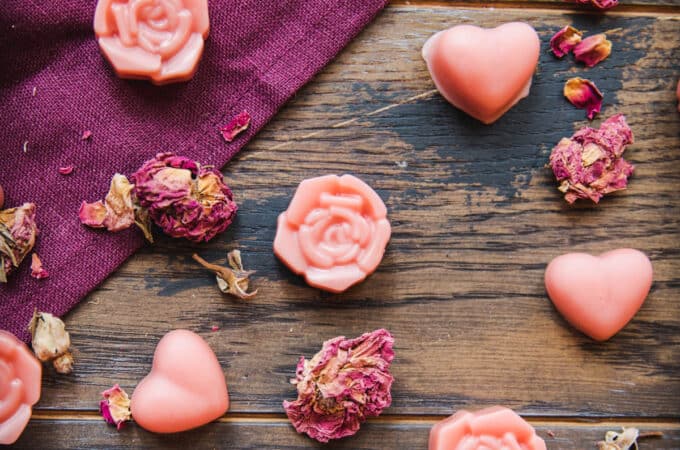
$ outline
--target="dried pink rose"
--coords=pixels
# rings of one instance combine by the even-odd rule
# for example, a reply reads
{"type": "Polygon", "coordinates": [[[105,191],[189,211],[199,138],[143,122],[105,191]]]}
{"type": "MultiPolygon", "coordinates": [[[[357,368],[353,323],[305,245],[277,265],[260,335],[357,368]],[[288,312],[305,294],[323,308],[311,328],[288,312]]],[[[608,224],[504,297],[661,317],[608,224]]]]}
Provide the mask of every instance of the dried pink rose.
{"type": "Polygon", "coordinates": [[[587,114],[587,118],[592,120],[595,114],[600,112],[602,104],[603,95],[592,81],[576,77],[570,79],[565,83],[563,91],[565,97],[576,107],[582,109],[586,109],[587,114]]]}
{"type": "Polygon", "coordinates": [[[247,111],[243,111],[235,117],[226,125],[220,128],[221,133],[226,142],[232,142],[235,137],[242,132],[246,130],[249,126],[251,120],[251,116],[247,111]]]}
{"type": "Polygon", "coordinates": [[[593,6],[601,10],[605,10],[610,9],[618,5],[619,0],[575,0],[579,4],[588,4],[593,6]]]}
{"type": "Polygon", "coordinates": [[[626,188],[629,176],[633,173],[634,166],[623,159],[622,155],[626,145],[633,143],[633,134],[622,114],[618,114],[604,121],[599,129],[585,127],[576,132],[571,138],[564,138],[554,147],[550,156],[550,164],[555,176],[561,183],[558,189],[565,194],[565,200],[571,204],[579,198],[588,198],[597,203],[606,194],[626,188]]]}
{"type": "Polygon", "coordinates": [[[576,61],[583,62],[587,67],[592,67],[605,59],[610,55],[612,46],[611,41],[607,40],[605,34],[597,34],[583,39],[579,44],[575,46],[573,50],[576,61]]]}
{"type": "Polygon", "coordinates": [[[569,25],[558,31],[550,40],[550,49],[557,58],[561,58],[573,50],[575,46],[581,42],[582,32],[569,25]]]}
{"type": "Polygon", "coordinates": [[[119,174],[115,174],[111,180],[110,189],[104,201],[99,201],[92,203],[87,203],[83,201],[79,213],[79,217],[82,223],[91,227],[100,228],[106,228],[110,231],[120,231],[129,228],[135,221],[132,194],[133,186],[124,175],[119,174]]]}
{"type": "Polygon", "coordinates": [[[70,165],[68,166],[60,167],[58,170],[60,174],[64,175],[68,175],[72,173],[74,169],[74,166],[70,165]]]}
{"type": "Polygon", "coordinates": [[[209,166],[201,166],[195,161],[169,153],[160,153],[146,163],[130,177],[135,184],[134,189],[135,196],[141,207],[146,208],[151,219],[167,234],[173,237],[182,237],[195,242],[208,241],[226,229],[231,223],[238,208],[233,199],[232,192],[224,182],[222,174],[217,170],[209,166]]]}
{"type": "Polygon", "coordinates": [[[88,140],[92,135],[93,134],[92,131],[88,130],[86,130],[82,133],[81,140],[88,140]]]}
{"type": "Polygon", "coordinates": [[[0,282],[7,282],[7,277],[9,273],[17,268],[32,249],[35,243],[38,230],[35,220],[36,205],[32,203],[26,203],[21,206],[0,211],[0,282]]]}
{"type": "Polygon", "coordinates": [[[126,392],[116,383],[113,387],[102,392],[103,399],[100,402],[100,412],[107,423],[115,425],[119,431],[123,426],[125,422],[131,420],[130,400],[126,392]]]}
{"type": "Polygon", "coordinates": [[[343,335],[324,342],[321,350],[309,362],[301,356],[296,371],[296,378],[290,381],[297,386],[298,398],[294,401],[284,401],[283,405],[292,424],[299,433],[304,433],[321,443],[355,434],[367,417],[376,417],[391,404],[390,390],[393,380],[389,367],[394,357],[393,346],[394,339],[387,330],[379,329],[348,341],[343,335]]]}
{"type": "Polygon", "coordinates": [[[41,279],[48,278],[49,274],[45,268],[43,267],[42,262],[39,257],[37,253],[32,253],[31,274],[32,278],[41,279]]]}

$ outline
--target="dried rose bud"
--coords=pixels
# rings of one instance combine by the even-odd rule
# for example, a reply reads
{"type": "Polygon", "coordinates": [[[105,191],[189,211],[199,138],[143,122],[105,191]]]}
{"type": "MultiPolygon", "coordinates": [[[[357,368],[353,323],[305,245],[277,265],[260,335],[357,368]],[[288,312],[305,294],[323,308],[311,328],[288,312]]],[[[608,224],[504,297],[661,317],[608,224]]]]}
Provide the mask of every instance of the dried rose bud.
{"type": "Polygon", "coordinates": [[[195,161],[169,153],[159,153],[155,158],[146,162],[131,178],[135,184],[134,192],[141,207],[147,208],[150,218],[167,234],[173,237],[183,237],[195,242],[208,241],[226,229],[232,221],[237,210],[232,193],[223,180],[223,174],[211,167],[202,167],[195,161]]]}
{"type": "Polygon", "coordinates": [[[592,67],[605,59],[610,55],[612,46],[611,41],[607,40],[605,34],[597,34],[583,39],[573,50],[576,61],[583,62],[587,67],[592,67]]]}
{"type": "Polygon", "coordinates": [[[117,427],[118,431],[122,428],[125,422],[131,420],[130,400],[127,393],[116,383],[112,388],[104,391],[100,394],[104,397],[100,402],[99,408],[102,415],[106,422],[117,427]]]}
{"type": "Polygon", "coordinates": [[[298,398],[294,402],[284,401],[283,405],[290,421],[297,431],[321,442],[325,442],[355,434],[367,417],[375,417],[391,404],[390,388],[394,379],[388,370],[394,357],[393,346],[393,337],[385,329],[379,329],[348,341],[343,335],[325,342],[322,348],[309,362],[301,356],[296,371],[296,378],[290,381],[297,386],[298,398]]]}
{"type": "Polygon", "coordinates": [[[570,139],[564,138],[554,147],[550,156],[550,165],[557,180],[561,182],[558,189],[565,194],[565,200],[571,204],[579,198],[588,198],[597,204],[603,195],[626,188],[629,176],[633,173],[634,166],[621,158],[627,144],[633,143],[633,134],[622,114],[618,114],[604,121],[599,129],[585,127],[576,132],[570,139]]]}
{"type": "Polygon", "coordinates": [[[132,224],[136,224],[142,230],[149,241],[153,242],[149,228],[148,217],[145,212],[134,203],[133,192],[134,187],[123,174],[115,174],[111,180],[110,189],[104,201],[89,203],[83,201],[79,211],[79,220],[85,225],[95,228],[105,228],[110,231],[115,232],[129,228],[132,224]]]}
{"type": "Polygon", "coordinates": [[[29,325],[29,330],[32,336],[32,345],[34,352],[40,361],[45,362],[52,361],[55,368],[58,372],[66,374],[71,372],[73,367],[73,357],[69,350],[70,344],[70,338],[69,334],[65,329],[65,325],[63,321],[49,313],[39,312],[36,310],[29,325]]]}
{"type": "Polygon", "coordinates": [[[550,49],[557,58],[561,58],[573,50],[575,46],[581,42],[582,32],[571,26],[566,26],[555,34],[550,40],[550,49]]]}
{"type": "Polygon", "coordinates": [[[232,142],[237,135],[244,131],[249,127],[251,119],[250,115],[247,111],[243,111],[235,117],[226,125],[220,128],[221,133],[226,142],[232,142]]]}
{"type": "Polygon", "coordinates": [[[58,172],[63,175],[68,175],[72,173],[74,169],[74,166],[70,165],[68,166],[66,166],[58,168],[58,172]]]}
{"type": "Polygon", "coordinates": [[[577,77],[569,79],[565,84],[563,92],[565,97],[576,107],[582,109],[586,109],[587,114],[587,118],[592,120],[595,114],[600,112],[602,104],[603,95],[592,81],[577,77]]]}
{"type": "Polygon", "coordinates": [[[234,250],[228,253],[228,259],[231,269],[213,264],[207,262],[196,254],[193,255],[193,259],[206,268],[216,274],[217,284],[221,291],[235,296],[241,299],[248,299],[252,298],[257,294],[257,290],[249,293],[247,291],[249,287],[249,277],[256,271],[246,271],[243,266],[239,250],[234,250]]]}
{"type": "Polygon", "coordinates": [[[7,282],[7,277],[9,273],[18,267],[34,246],[38,230],[35,220],[36,205],[32,203],[26,203],[21,206],[0,211],[0,282],[7,282]]]}
{"type": "Polygon", "coordinates": [[[44,267],[43,268],[42,262],[37,254],[38,253],[33,253],[32,256],[31,271],[31,275],[33,278],[40,279],[46,278],[50,275],[44,267]]]}

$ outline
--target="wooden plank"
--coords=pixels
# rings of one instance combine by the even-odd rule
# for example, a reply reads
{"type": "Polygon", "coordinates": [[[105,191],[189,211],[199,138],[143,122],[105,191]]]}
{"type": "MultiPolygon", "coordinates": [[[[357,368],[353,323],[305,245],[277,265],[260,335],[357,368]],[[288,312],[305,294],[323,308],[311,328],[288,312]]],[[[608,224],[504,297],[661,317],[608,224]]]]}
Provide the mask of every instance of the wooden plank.
{"type": "Polygon", "coordinates": [[[620,0],[619,5],[614,8],[607,11],[600,11],[593,7],[578,4],[574,1],[564,0],[391,0],[391,5],[419,7],[437,7],[448,8],[463,7],[463,8],[472,6],[494,8],[543,8],[569,10],[599,14],[605,14],[615,12],[625,12],[661,11],[668,12],[676,11],[680,6],[680,1],[676,0],[620,0]]]}
{"type": "MultiPolygon", "coordinates": [[[[46,373],[40,410],[96,410],[99,392],[117,382],[130,390],[149,371],[154,345],[165,332],[180,327],[196,330],[207,339],[225,368],[234,412],[282,412],[281,402],[296,395],[289,382],[299,355],[313,356],[323,340],[342,334],[350,336],[386,326],[396,337],[394,401],[386,415],[448,414],[458,408],[505,404],[528,416],[678,418],[680,389],[680,175],[680,127],[673,91],[679,75],[680,33],[678,18],[573,15],[543,11],[493,11],[390,7],[332,64],[293,100],[227,168],[225,172],[241,206],[237,222],[218,240],[199,247],[165,238],[138,253],[66,318],[77,352],[76,372],[67,378],[46,373]],[[531,95],[493,126],[482,126],[451,107],[435,94],[419,53],[422,44],[433,32],[459,22],[492,26],[508,20],[525,20],[537,27],[545,50],[550,34],[570,22],[591,33],[607,30],[615,48],[610,58],[594,69],[585,70],[568,59],[557,61],[544,50],[531,95]],[[313,290],[279,263],[271,252],[277,214],[285,209],[296,185],[307,176],[352,171],[374,186],[387,203],[394,234],[381,267],[366,282],[339,296],[313,290]],[[542,280],[545,263],[559,254],[574,250],[598,252],[624,246],[638,247],[652,257],[656,278],[649,298],[632,323],[608,343],[596,344],[573,330],[555,312],[545,294],[542,280]],[[595,205],[568,206],[561,200],[549,171],[544,168],[551,146],[585,122],[583,111],[574,109],[560,96],[564,80],[579,73],[593,79],[606,94],[602,118],[623,111],[637,136],[626,155],[637,167],[629,189],[595,205]],[[227,249],[241,248],[246,266],[259,271],[253,283],[261,293],[251,302],[240,302],[220,295],[212,279],[189,258],[195,250],[211,261],[224,261],[227,249]]],[[[80,435],[77,424],[68,432],[80,435]]]]}
{"type": "MultiPolygon", "coordinates": [[[[366,423],[355,436],[323,445],[296,433],[288,423],[281,421],[240,420],[236,422],[225,422],[213,423],[199,429],[173,435],[155,435],[131,424],[119,432],[100,421],[75,419],[66,421],[44,420],[33,420],[18,442],[9,448],[20,449],[86,449],[95,448],[128,449],[162,448],[166,449],[205,448],[255,449],[259,450],[274,449],[280,450],[310,448],[366,450],[407,449],[426,449],[431,423],[424,422],[395,424],[374,421],[366,423]]],[[[612,429],[621,430],[618,426],[539,424],[535,428],[551,450],[594,449],[597,441],[603,439],[606,431],[612,429]]],[[[641,442],[644,450],[667,450],[680,448],[680,427],[676,424],[669,427],[642,423],[643,431],[664,430],[663,438],[648,438],[641,442]]]]}

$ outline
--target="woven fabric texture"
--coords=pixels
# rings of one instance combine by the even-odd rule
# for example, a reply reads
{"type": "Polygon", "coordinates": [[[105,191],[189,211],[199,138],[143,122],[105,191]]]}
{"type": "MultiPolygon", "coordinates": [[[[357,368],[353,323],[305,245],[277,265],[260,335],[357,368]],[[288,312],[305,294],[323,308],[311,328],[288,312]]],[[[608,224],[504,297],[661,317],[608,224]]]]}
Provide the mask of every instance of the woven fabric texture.
{"type": "Polygon", "coordinates": [[[116,234],[82,227],[77,216],[81,202],[104,198],[111,176],[117,172],[129,175],[159,151],[172,151],[221,168],[276,112],[303,85],[326,64],[387,4],[386,0],[209,0],[211,29],[199,67],[192,81],[159,87],[144,81],[120,80],[100,53],[92,28],[96,1],[58,0],[43,2],[29,0],[3,0],[0,15],[0,183],[6,191],[5,209],[30,201],[37,204],[37,221],[40,232],[35,249],[51,276],[40,281],[30,277],[30,255],[0,290],[0,327],[28,340],[26,328],[34,308],[63,316],[143,244],[143,236],[135,227],[116,234]],[[252,115],[251,128],[228,145],[217,130],[244,109],[252,115]],[[57,168],[72,165],[76,168],[70,176],[61,175],[57,168]],[[85,129],[93,132],[88,140],[80,140],[85,129]]]}

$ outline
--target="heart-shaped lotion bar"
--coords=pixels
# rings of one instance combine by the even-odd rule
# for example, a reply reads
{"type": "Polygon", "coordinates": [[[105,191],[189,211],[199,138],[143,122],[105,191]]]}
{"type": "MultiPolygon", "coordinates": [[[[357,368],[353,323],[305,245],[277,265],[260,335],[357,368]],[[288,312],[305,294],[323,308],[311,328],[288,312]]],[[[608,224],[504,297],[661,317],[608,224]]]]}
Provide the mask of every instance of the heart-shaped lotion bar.
{"type": "Polygon", "coordinates": [[[437,33],[428,39],[421,52],[434,82],[440,93],[453,105],[486,124],[490,124],[499,118],[521,99],[528,95],[534,71],[538,63],[540,44],[538,36],[534,29],[526,23],[512,22],[490,29],[486,29],[470,25],[460,25],[437,33]]]}
{"type": "Polygon", "coordinates": [[[572,253],[561,255],[550,262],[545,273],[545,282],[547,293],[558,310],[570,324],[585,334],[598,341],[607,340],[624,327],[633,317],[642,305],[651,287],[653,271],[650,260],[642,252],[632,249],[618,249],[596,256],[583,253],[572,253]]]}
{"type": "Polygon", "coordinates": [[[158,344],[155,353],[151,372],[140,382],[134,391],[131,400],[131,411],[133,419],[141,426],[150,431],[160,433],[171,433],[183,431],[204,425],[220,417],[227,411],[229,404],[227,388],[223,371],[213,351],[201,337],[189,330],[174,330],[165,335],[158,344]]]}

